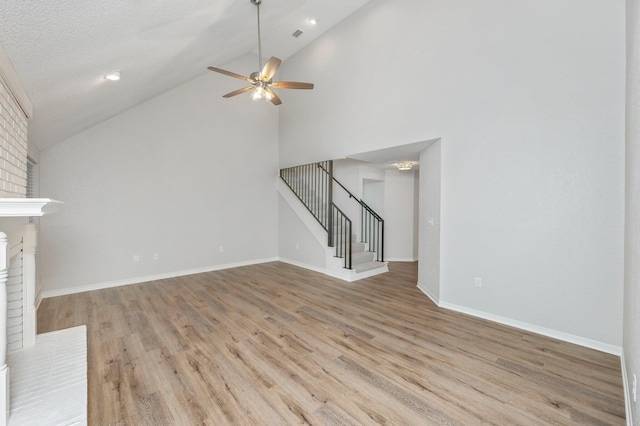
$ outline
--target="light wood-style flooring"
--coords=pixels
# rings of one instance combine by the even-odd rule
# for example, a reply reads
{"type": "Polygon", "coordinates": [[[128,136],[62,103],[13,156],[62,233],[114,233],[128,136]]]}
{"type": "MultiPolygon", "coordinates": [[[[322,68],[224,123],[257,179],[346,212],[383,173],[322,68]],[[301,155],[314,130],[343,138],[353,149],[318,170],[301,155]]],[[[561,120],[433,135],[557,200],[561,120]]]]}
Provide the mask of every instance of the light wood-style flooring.
{"type": "Polygon", "coordinates": [[[618,357],[438,308],[417,289],[417,263],[391,263],[389,273],[356,282],[348,283],[286,264],[275,262],[46,299],[38,312],[39,333],[85,324],[88,332],[89,425],[279,425],[300,424],[331,425],[387,424],[398,425],[480,424],[511,425],[625,425],[620,361],[618,357]]]}

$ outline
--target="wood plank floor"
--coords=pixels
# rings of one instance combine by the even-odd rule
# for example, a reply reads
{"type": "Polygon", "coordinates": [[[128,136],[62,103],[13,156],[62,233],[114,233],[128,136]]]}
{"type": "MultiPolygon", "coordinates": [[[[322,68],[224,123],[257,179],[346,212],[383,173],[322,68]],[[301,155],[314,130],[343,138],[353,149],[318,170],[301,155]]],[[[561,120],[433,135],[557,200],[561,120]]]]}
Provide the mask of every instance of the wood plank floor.
{"type": "Polygon", "coordinates": [[[88,325],[89,425],[283,425],[294,424],[343,425],[374,424],[413,425],[447,424],[546,425],[625,425],[620,359],[614,356],[438,308],[417,289],[417,263],[391,263],[389,273],[352,283],[348,283],[286,264],[275,262],[47,299],[42,302],[38,317],[39,333],[84,324],[88,325]]]}

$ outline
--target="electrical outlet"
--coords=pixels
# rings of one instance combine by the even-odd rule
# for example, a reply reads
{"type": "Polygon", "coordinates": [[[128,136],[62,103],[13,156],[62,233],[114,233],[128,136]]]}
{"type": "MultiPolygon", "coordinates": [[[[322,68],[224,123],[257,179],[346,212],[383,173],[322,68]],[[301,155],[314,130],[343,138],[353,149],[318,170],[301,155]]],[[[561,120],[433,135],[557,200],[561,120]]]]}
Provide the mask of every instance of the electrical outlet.
{"type": "Polygon", "coordinates": [[[224,252],[224,247],[223,246],[219,246],[219,252],[224,252]]]}
{"type": "Polygon", "coordinates": [[[133,255],[133,262],[135,263],[139,262],[140,259],[139,255],[133,255]]]}
{"type": "Polygon", "coordinates": [[[637,401],[637,379],[636,374],[633,375],[632,384],[632,392],[633,402],[636,403],[637,401]]]}
{"type": "Polygon", "coordinates": [[[474,280],[474,286],[477,287],[482,287],[482,279],[479,277],[475,277],[474,280]]]}
{"type": "Polygon", "coordinates": [[[152,257],[153,260],[156,261],[160,258],[159,257],[158,253],[154,253],[152,257]]]}

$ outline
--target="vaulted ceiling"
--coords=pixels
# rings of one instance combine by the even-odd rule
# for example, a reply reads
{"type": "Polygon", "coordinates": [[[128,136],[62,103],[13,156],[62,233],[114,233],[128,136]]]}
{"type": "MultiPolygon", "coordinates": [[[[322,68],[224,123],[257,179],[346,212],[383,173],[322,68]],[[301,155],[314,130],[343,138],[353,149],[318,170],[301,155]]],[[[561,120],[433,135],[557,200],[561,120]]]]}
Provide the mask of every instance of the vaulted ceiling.
{"type": "MultiPolygon", "coordinates": [[[[41,150],[155,96],[207,72],[206,67],[210,65],[221,67],[233,60],[250,53],[257,53],[257,28],[256,7],[248,0],[127,0],[99,1],[73,0],[45,1],[8,0],[0,2],[0,44],[4,47],[34,106],[34,116],[30,122],[29,137],[41,150]],[[116,83],[103,78],[111,71],[120,71],[122,78],[116,83]]],[[[266,58],[274,56],[284,60],[365,4],[370,0],[263,0],[261,7],[263,54],[266,58]],[[298,28],[304,33],[298,38],[291,36],[298,28]],[[308,18],[315,18],[318,25],[311,25],[308,18]]],[[[256,70],[233,70],[248,73],[256,70]]]]}

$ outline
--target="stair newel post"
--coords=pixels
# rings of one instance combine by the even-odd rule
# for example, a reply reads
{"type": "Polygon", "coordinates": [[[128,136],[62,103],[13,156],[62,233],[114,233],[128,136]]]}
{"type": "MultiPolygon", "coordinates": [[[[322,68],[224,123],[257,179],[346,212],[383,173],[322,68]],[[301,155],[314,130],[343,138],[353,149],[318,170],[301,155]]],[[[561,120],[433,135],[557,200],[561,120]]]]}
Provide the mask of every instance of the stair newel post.
{"type": "Polygon", "coordinates": [[[7,248],[8,244],[7,237],[5,233],[0,232],[0,425],[7,425],[10,413],[10,393],[9,384],[10,376],[6,358],[7,352],[7,293],[8,267],[8,255],[7,248]]]}
{"type": "Polygon", "coordinates": [[[363,205],[361,204],[360,206],[361,210],[360,225],[361,223],[360,236],[360,241],[362,242],[366,241],[365,230],[365,210],[363,205]]]}
{"type": "Polygon", "coordinates": [[[333,191],[333,159],[328,162],[327,192],[328,196],[327,210],[328,216],[328,247],[334,247],[333,212],[333,197],[332,199],[333,191]]]}
{"type": "Polygon", "coordinates": [[[379,233],[380,243],[380,252],[379,261],[384,261],[384,220],[381,219],[379,223],[380,229],[378,235],[379,233]]]}
{"type": "Polygon", "coordinates": [[[352,269],[352,225],[350,221],[349,221],[347,242],[348,258],[347,256],[348,262],[348,268],[346,269],[352,269]]]}

